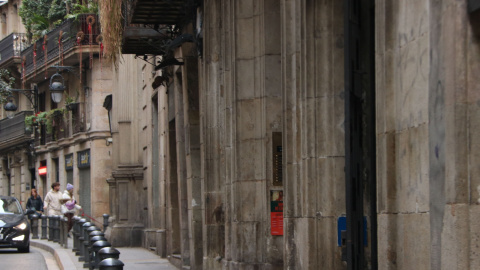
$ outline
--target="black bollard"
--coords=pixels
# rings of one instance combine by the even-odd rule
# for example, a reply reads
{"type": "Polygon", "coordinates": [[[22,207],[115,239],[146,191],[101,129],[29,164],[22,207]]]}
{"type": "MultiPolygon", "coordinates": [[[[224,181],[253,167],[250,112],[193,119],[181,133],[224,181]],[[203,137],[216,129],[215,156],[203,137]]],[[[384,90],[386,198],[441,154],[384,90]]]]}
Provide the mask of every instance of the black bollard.
{"type": "Polygon", "coordinates": [[[60,239],[60,217],[59,215],[55,215],[53,218],[54,222],[53,238],[53,242],[59,243],[60,239]]]}
{"type": "Polygon", "coordinates": [[[31,217],[32,235],[32,239],[39,239],[38,232],[38,218],[39,218],[37,214],[32,214],[31,217]]]}
{"type": "Polygon", "coordinates": [[[63,235],[64,243],[63,241],[64,245],[64,248],[68,248],[68,218],[64,216],[62,219],[63,219],[63,235]]]}
{"type": "Polygon", "coordinates": [[[100,262],[99,258],[97,255],[100,249],[108,247],[111,247],[111,245],[108,241],[104,241],[100,240],[93,243],[92,248],[92,257],[93,264],[90,269],[94,269],[100,262]]]}
{"type": "Polygon", "coordinates": [[[72,251],[75,252],[76,250],[76,232],[78,224],[79,218],[78,216],[75,216],[71,219],[73,220],[73,224],[71,232],[71,236],[73,244],[72,247],[72,251]]]}
{"type": "MultiPolygon", "coordinates": [[[[96,258],[98,254],[94,251],[93,246],[94,243],[98,241],[107,241],[105,237],[102,235],[99,235],[95,236],[91,236],[90,239],[90,244],[88,250],[89,248],[90,256],[90,263],[89,265],[90,269],[94,269],[98,264],[100,261],[96,258]]],[[[100,231],[95,231],[91,233],[99,232],[100,231]]]]}
{"type": "Polygon", "coordinates": [[[54,237],[54,220],[53,216],[48,216],[48,241],[53,241],[54,237]]]}
{"type": "Polygon", "coordinates": [[[97,255],[98,256],[100,261],[102,261],[108,258],[119,259],[120,253],[118,250],[112,247],[105,247],[101,249],[100,249],[97,255]]]}
{"type": "Polygon", "coordinates": [[[90,234],[95,231],[100,231],[100,229],[92,224],[92,226],[87,227],[85,231],[84,240],[83,244],[85,245],[85,251],[87,251],[89,246],[90,246],[90,234]]]}
{"type": "MultiPolygon", "coordinates": [[[[86,237],[84,237],[84,241],[89,241],[90,239],[90,233],[92,233],[94,231],[100,231],[100,229],[96,226],[93,225],[93,226],[88,227],[86,230],[86,237]]],[[[89,244],[88,242],[87,244],[89,244]]]]}
{"type": "Polygon", "coordinates": [[[42,215],[41,217],[42,223],[41,225],[42,229],[42,234],[41,239],[47,239],[47,233],[48,223],[47,225],[48,220],[46,215],[42,215]]]}
{"type": "Polygon", "coordinates": [[[108,214],[103,214],[103,231],[105,232],[108,226],[108,222],[109,216],[108,214]]]}
{"type": "Polygon", "coordinates": [[[74,228],[74,249],[75,253],[77,256],[80,255],[80,241],[79,239],[81,235],[81,229],[83,225],[86,221],[87,220],[83,218],[79,218],[74,228]]]}
{"type": "Polygon", "coordinates": [[[123,270],[124,263],[120,261],[121,260],[111,258],[107,258],[107,259],[101,261],[98,266],[100,270],[123,270]]]}
{"type": "Polygon", "coordinates": [[[63,225],[64,221],[62,216],[58,216],[58,221],[59,227],[58,225],[59,235],[59,242],[60,246],[64,247],[64,227],[63,225]]]}
{"type": "Polygon", "coordinates": [[[91,226],[92,226],[92,223],[88,222],[85,222],[80,229],[79,245],[80,253],[79,261],[85,261],[85,247],[83,242],[85,241],[86,229],[91,226]]]}
{"type": "Polygon", "coordinates": [[[85,262],[83,267],[86,268],[88,268],[90,264],[90,250],[89,252],[90,238],[89,233],[93,232],[91,231],[99,230],[99,228],[95,226],[89,226],[85,231],[83,245],[84,243],[84,262],[85,262]]]}
{"type": "Polygon", "coordinates": [[[102,231],[96,230],[89,233],[89,235],[90,240],[93,238],[91,237],[98,236],[105,236],[105,235],[102,231]]]}

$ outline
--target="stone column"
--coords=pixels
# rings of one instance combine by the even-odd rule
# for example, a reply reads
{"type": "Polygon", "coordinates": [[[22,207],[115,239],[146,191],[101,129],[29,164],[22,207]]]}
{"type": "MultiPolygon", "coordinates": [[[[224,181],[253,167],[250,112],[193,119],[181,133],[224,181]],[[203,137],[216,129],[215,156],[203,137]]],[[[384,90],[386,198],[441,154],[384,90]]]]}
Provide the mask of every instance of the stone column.
{"type": "Polygon", "coordinates": [[[225,135],[224,127],[232,125],[231,110],[231,89],[232,82],[224,79],[231,76],[231,64],[226,61],[227,57],[225,50],[231,46],[223,32],[218,31],[218,25],[224,25],[224,29],[230,29],[231,22],[224,18],[231,18],[230,1],[206,1],[204,11],[204,55],[201,66],[205,68],[201,72],[204,76],[199,96],[201,111],[200,117],[201,125],[201,144],[203,165],[202,184],[205,224],[203,228],[203,235],[205,240],[203,245],[204,255],[203,269],[223,269],[223,260],[231,259],[231,256],[226,254],[226,249],[230,249],[230,236],[226,237],[227,222],[225,213],[228,207],[225,191],[225,185],[232,180],[226,177],[226,173],[231,171],[232,163],[225,160],[226,156],[231,156],[232,150],[232,143],[225,135]],[[228,96],[226,91],[228,87],[228,96]]]}
{"type": "Polygon", "coordinates": [[[285,238],[284,269],[341,269],[341,249],[336,246],[337,239],[336,222],[338,217],[345,213],[345,185],[344,168],[345,164],[344,141],[344,109],[343,60],[343,1],[329,1],[321,3],[317,1],[282,1],[281,14],[282,57],[281,62],[282,67],[283,115],[283,121],[284,211],[285,238]]]}

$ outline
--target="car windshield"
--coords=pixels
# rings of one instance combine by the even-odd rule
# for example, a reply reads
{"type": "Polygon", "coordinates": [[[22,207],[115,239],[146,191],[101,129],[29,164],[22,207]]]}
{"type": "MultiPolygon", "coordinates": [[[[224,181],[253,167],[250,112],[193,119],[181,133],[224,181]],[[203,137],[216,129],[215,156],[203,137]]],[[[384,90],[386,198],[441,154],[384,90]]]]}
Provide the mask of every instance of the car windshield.
{"type": "Polygon", "coordinates": [[[10,199],[6,198],[8,199],[1,199],[0,202],[0,214],[22,214],[23,212],[21,209],[20,205],[16,199],[10,199]]]}

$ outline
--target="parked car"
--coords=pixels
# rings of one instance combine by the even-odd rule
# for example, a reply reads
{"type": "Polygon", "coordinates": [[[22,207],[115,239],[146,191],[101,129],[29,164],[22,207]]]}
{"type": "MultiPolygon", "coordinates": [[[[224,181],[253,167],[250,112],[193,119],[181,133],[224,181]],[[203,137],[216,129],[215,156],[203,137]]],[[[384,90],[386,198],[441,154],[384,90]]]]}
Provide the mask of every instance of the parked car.
{"type": "Polygon", "coordinates": [[[19,252],[29,253],[30,247],[30,225],[27,218],[28,211],[24,212],[19,202],[15,197],[5,196],[0,196],[0,248],[17,248],[19,252]]]}

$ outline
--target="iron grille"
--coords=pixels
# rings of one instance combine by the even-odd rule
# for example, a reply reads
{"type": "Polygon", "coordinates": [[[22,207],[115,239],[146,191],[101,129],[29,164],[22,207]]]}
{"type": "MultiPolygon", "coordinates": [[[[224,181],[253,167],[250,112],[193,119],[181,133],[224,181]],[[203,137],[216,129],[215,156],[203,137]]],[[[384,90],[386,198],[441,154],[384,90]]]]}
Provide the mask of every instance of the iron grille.
{"type": "Polygon", "coordinates": [[[15,58],[20,58],[21,51],[25,49],[26,47],[30,45],[27,39],[25,34],[21,33],[12,33],[0,41],[0,68],[9,60],[15,58]]]}
{"type": "MultiPolygon", "coordinates": [[[[60,57],[59,40],[60,33],[62,30],[62,37],[63,53],[65,55],[78,46],[77,41],[77,35],[81,30],[85,35],[83,40],[80,44],[83,46],[89,46],[90,42],[89,37],[89,25],[86,19],[92,15],[96,22],[91,26],[92,34],[92,45],[98,46],[99,45],[96,41],[98,35],[100,35],[100,27],[98,15],[94,14],[80,14],[77,21],[71,19],[67,20],[53,30],[46,34],[47,38],[46,48],[47,54],[47,63],[60,57]]],[[[44,41],[44,36],[34,44],[24,50],[21,55],[25,58],[25,76],[31,75],[35,70],[45,66],[45,50],[43,49],[44,41]],[[34,64],[34,49],[36,49],[36,56],[35,60],[36,64],[34,64]]]]}

